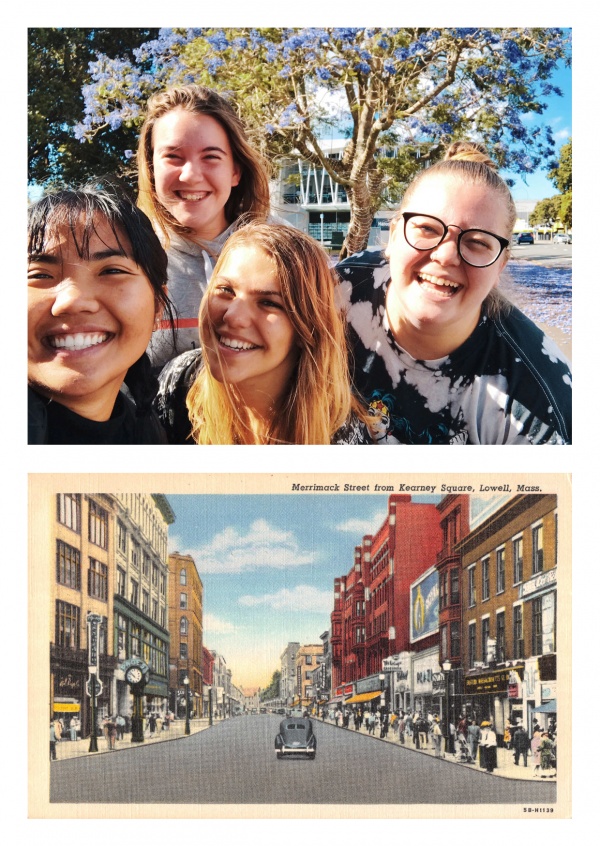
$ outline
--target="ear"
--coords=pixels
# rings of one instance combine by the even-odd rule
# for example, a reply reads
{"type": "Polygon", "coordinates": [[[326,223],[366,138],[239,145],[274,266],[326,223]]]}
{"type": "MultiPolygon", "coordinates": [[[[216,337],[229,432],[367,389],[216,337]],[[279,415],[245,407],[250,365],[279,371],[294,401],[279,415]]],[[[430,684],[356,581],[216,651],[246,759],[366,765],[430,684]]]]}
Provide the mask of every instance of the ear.
{"type": "Polygon", "coordinates": [[[242,170],[240,164],[234,160],[234,164],[231,183],[231,187],[234,187],[238,185],[241,179],[242,174],[242,170]]]}

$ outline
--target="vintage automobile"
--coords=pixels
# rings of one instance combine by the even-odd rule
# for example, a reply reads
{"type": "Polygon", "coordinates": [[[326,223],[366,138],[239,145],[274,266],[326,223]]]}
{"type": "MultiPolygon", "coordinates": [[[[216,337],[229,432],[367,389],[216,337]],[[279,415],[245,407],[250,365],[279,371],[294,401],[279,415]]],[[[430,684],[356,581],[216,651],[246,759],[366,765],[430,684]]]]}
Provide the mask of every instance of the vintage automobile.
{"type": "Polygon", "coordinates": [[[281,721],[278,734],[275,739],[276,754],[278,759],[291,755],[301,755],[313,760],[316,754],[317,741],[313,731],[312,721],[308,718],[294,717],[288,717],[281,721]]]}

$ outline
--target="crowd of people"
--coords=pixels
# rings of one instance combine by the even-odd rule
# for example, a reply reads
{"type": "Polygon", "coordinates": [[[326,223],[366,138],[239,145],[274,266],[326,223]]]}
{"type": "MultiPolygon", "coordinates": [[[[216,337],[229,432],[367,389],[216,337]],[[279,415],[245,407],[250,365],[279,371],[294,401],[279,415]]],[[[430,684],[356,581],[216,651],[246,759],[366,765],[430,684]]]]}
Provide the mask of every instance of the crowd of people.
{"type": "Polygon", "coordinates": [[[497,748],[502,747],[511,751],[514,762],[518,767],[520,759],[526,768],[528,755],[532,757],[534,768],[533,777],[554,777],[556,773],[556,718],[551,718],[546,729],[534,719],[530,738],[521,722],[507,722],[503,733],[498,733],[491,719],[479,720],[463,715],[456,725],[450,720],[447,726],[443,726],[439,716],[431,712],[394,711],[389,714],[386,708],[346,707],[322,708],[320,717],[346,729],[360,730],[363,726],[369,735],[385,738],[389,734],[402,745],[413,743],[414,749],[433,750],[436,757],[449,757],[459,762],[477,764],[488,772],[494,772],[498,766],[497,748]]]}
{"type": "Polygon", "coordinates": [[[269,213],[269,164],[251,147],[234,104],[212,90],[189,84],[161,91],[149,100],[138,147],[138,194],[135,202],[107,183],[51,192],[30,206],[28,249],[28,367],[30,443],[169,444],[566,444],[571,440],[571,376],[568,362],[553,342],[497,291],[501,273],[508,260],[516,213],[510,192],[481,145],[459,141],[448,148],[444,160],[421,171],[405,192],[384,252],[365,250],[333,266],[322,244],[269,213]]]}
{"type": "MultiPolygon", "coordinates": [[[[106,748],[112,751],[116,749],[116,742],[124,740],[132,730],[132,723],[130,715],[118,713],[114,715],[108,714],[101,718],[96,732],[105,738],[106,748]]],[[[66,721],[59,717],[50,721],[50,760],[56,760],[56,743],[62,741],[75,741],[82,739],[81,730],[81,722],[76,715],[66,721]]],[[[160,735],[162,731],[168,731],[171,723],[175,717],[171,712],[167,712],[163,715],[149,710],[143,717],[143,732],[146,737],[150,738],[160,735]]]]}

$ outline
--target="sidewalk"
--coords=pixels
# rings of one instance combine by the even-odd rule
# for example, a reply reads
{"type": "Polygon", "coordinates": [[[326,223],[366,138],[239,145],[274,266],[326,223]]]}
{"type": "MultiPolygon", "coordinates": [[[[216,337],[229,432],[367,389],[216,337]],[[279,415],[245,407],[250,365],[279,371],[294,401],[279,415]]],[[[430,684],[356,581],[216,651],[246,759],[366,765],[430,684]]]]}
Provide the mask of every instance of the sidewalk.
{"type": "MultiPolygon", "coordinates": [[[[76,741],[71,741],[67,739],[61,739],[56,745],[57,760],[61,760],[89,755],[93,756],[110,752],[107,741],[103,735],[97,737],[98,752],[89,752],[90,738],[81,739],[76,741]]],[[[123,740],[115,741],[115,751],[119,751],[124,749],[137,748],[153,743],[179,739],[185,736],[185,720],[175,720],[170,723],[169,729],[163,730],[151,737],[146,732],[143,743],[132,743],[131,738],[131,733],[125,734],[123,740]]],[[[209,727],[208,718],[190,720],[190,736],[209,727]]],[[[214,723],[220,721],[215,718],[214,723]]]]}
{"type": "MultiPolygon", "coordinates": [[[[497,747],[497,766],[492,775],[500,777],[528,781],[533,780],[556,781],[556,770],[550,770],[551,775],[541,779],[541,769],[534,778],[534,766],[530,755],[528,756],[527,767],[523,767],[522,757],[517,767],[514,762],[514,752],[507,748],[497,747]]],[[[435,751],[433,741],[429,741],[427,747],[418,749],[414,746],[412,736],[405,735],[405,744],[401,744],[396,734],[391,729],[387,737],[383,739],[376,734],[372,735],[373,739],[394,744],[413,752],[435,757],[435,751]]],[[[442,758],[445,762],[480,770],[479,761],[468,763],[461,762],[458,755],[448,755],[442,751],[442,758]]],[[[361,726],[358,733],[369,735],[365,727],[361,726]]],[[[319,721],[324,722],[329,725],[336,725],[328,720],[322,721],[319,717],[319,721]]],[[[351,723],[347,731],[355,731],[351,723]]]]}

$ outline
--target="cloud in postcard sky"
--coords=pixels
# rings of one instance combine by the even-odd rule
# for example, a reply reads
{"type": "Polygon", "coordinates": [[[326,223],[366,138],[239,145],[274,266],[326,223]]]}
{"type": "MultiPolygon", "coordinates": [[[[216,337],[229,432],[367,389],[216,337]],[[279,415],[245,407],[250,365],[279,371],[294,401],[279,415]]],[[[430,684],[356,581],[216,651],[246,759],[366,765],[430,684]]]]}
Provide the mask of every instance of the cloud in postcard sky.
{"type": "MultiPolygon", "coordinates": [[[[305,566],[315,563],[316,556],[313,550],[303,550],[292,531],[279,529],[263,518],[258,518],[252,522],[248,530],[244,532],[231,525],[216,533],[208,543],[189,551],[196,562],[201,562],[202,573],[239,573],[266,568],[282,569],[305,566]]],[[[177,548],[177,537],[169,544],[171,549],[177,548]]]]}
{"type": "Polygon", "coordinates": [[[236,627],[229,621],[208,612],[203,612],[203,631],[209,635],[216,634],[232,634],[237,633],[236,627]]]}
{"type": "Polygon", "coordinates": [[[357,536],[357,545],[364,535],[374,534],[386,518],[387,510],[382,508],[380,511],[374,512],[371,516],[363,518],[351,518],[343,521],[337,524],[333,527],[336,531],[344,533],[350,533],[357,536]]]}
{"type": "Polygon", "coordinates": [[[291,589],[285,588],[272,593],[252,595],[246,594],[239,597],[238,602],[241,606],[252,607],[264,607],[275,611],[296,612],[330,613],[332,605],[332,590],[325,591],[319,590],[309,585],[300,584],[291,589]]]}

